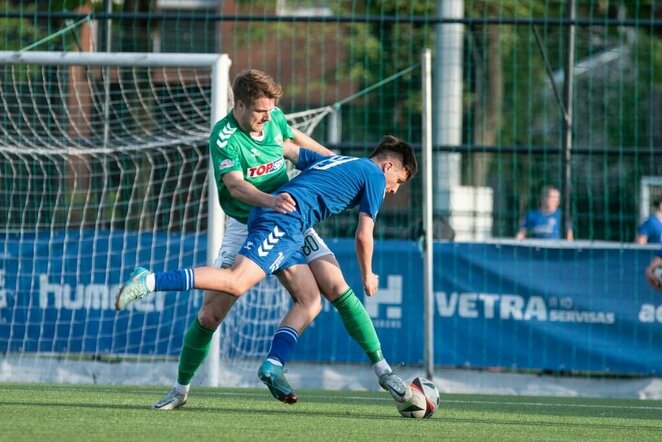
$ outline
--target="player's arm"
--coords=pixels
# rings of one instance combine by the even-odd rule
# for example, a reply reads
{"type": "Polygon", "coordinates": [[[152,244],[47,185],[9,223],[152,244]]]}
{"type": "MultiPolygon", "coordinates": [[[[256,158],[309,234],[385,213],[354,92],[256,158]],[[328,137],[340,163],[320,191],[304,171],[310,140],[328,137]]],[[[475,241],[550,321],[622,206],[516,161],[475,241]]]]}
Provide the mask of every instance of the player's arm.
{"type": "Polygon", "coordinates": [[[320,144],[309,136],[295,128],[291,128],[294,134],[294,138],[291,140],[298,146],[300,146],[316,152],[326,156],[335,155],[332,151],[320,144]]]}
{"type": "Polygon", "coordinates": [[[527,232],[526,223],[525,219],[523,219],[520,224],[520,226],[515,238],[518,240],[524,240],[527,236],[527,232]]]}
{"type": "Polygon", "coordinates": [[[222,175],[222,180],[232,197],[252,206],[257,206],[270,208],[281,213],[287,213],[295,210],[295,201],[289,194],[283,193],[276,195],[272,195],[261,191],[245,180],[241,171],[232,171],[222,175]]]}
{"type": "Polygon", "coordinates": [[[296,144],[293,140],[289,139],[283,142],[283,157],[291,162],[295,165],[298,163],[300,150],[300,146],[296,144]]]}
{"type": "Polygon", "coordinates": [[[566,235],[566,239],[570,241],[574,240],[574,232],[572,228],[569,228],[567,231],[566,235]]]}
{"type": "Polygon", "coordinates": [[[520,226],[518,231],[515,237],[518,240],[522,240],[526,239],[528,231],[527,227],[529,223],[528,221],[529,215],[527,212],[520,220],[520,226]]]}
{"type": "Polygon", "coordinates": [[[638,244],[647,244],[648,242],[648,227],[647,229],[648,220],[644,222],[639,226],[637,238],[636,236],[635,241],[638,244]]]}
{"type": "Polygon", "coordinates": [[[355,235],[355,245],[356,253],[364,287],[364,290],[367,296],[372,296],[377,293],[378,285],[378,276],[372,272],[372,259],[374,248],[374,240],[373,236],[374,226],[374,221],[370,215],[364,212],[359,212],[358,226],[355,235]]]}
{"type": "Polygon", "coordinates": [[[652,287],[658,290],[662,290],[662,282],[655,276],[653,272],[656,267],[662,265],[662,257],[656,255],[653,259],[647,268],[645,274],[645,276],[649,284],[652,287]]]}

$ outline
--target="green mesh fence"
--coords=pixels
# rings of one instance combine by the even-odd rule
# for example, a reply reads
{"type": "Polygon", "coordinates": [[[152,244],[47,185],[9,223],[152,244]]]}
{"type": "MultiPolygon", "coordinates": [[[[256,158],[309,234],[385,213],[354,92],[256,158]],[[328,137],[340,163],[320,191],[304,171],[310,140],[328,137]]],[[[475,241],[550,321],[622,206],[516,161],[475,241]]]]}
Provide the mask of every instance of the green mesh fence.
{"type": "MultiPolygon", "coordinates": [[[[492,237],[514,237],[522,212],[537,205],[537,196],[544,185],[570,188],[570,215],[577,239],[631,242],[641,217],[641,178],[662,175],[659,147],[662,143],[660,5],[653,1],[617,2],[579,2],[574,23],[566,19],[566,2],[464,1],[464,28],[462,104],[462,146],[436,146],[437,150],[461,152],[461,184],[493,188],[492,237]],[[562,94],[568,25],[575,24],[573,142],[570,181],[565,181],[563,157],[563,109],[555,93],[562,94]]],[[[420,68],[365,93],[361,92],[382,80],[418,64],[422,48],[435,48],[435,26],[443,21],[436,1],[408,2],[378,1],[211,1],[185,1],[78,1],[2,2],[0,18],[2,50],[14,50],[152,52],[227,52],[233,60],[232,73],[249,66],[267,70],[283,84],[286,92],[280,106],[288,113],[344,102],[339,108],[341,130],[331,137],[328,117],[313,132],[316,139],[349,154],[365,154],[381,135],[389,133],[420,143],[420,68]]],[[[381,227],[385,236],[408,237],[411,230],[398,227],[416,225],[421,202],[418,179],[398,201],[388,206],[381,227]]],[[[350,217],[333,221],[328,232],[343,236],[352,230],[350,217]]]]}

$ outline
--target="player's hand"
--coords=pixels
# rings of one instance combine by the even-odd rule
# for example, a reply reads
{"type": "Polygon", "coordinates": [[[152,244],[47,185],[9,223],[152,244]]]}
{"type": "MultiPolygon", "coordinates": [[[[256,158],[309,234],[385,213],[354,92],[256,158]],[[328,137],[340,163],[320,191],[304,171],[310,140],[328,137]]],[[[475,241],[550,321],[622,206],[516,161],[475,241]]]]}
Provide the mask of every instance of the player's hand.
{"type": "Polygon", "coordinates": [[[270,208],[280,213],[285,214],[296,210],[296,203],[290,194],[286,193],[281,193],[272,197],[272,203],[270,208]]]}
{"type": "Polygon", "coordinates": [[[373,273],[369,273],[366,277],[363,282],[364,286],[364,291],[367,296],[373,296],[377,293],[379,282],[379,276],[373,273]]]}
{"type": "Polygon", "coordinates": [[[646,271],[645,274],[647,280],[650,286],[654,288],[654,289],[661,290],[662,292],[662,281],[659,280],[653,273],[654,266],[649,266],[646,271]]]}

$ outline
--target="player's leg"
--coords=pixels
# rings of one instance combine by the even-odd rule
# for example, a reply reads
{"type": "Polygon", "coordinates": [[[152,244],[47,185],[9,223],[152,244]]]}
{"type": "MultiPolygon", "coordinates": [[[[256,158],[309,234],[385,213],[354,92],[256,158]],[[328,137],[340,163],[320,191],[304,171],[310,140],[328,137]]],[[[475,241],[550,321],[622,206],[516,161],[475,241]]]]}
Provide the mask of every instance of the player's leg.
{"type": "Polygon", "coordinates": [[[209,352],[213,335],[215,331],[227,314],[237,298],[224,293],[205,291],[203,303],[197,316],[188,328],[184,336],[182,351],[179,359],[177,380],[170,391],[161,399],[152,405],[152,409],[163,410],[170,410],[178,408],[186,404],[191,381],[193,377],[206,358],[209,352]]]}
{"type": "Polygon", "coordinates": [[[153,273],[146,269],[140,267],[135,269],[130,278],[121,288],[116,298],[115,303],[116,310],[122,310],[132,303],[141,299],[148,294],[157,291],[188,291],[194,289],[200,289],[225,293],[237,297],[241,296],[250,288],[266,277],[266,274],[262,267],[252,260],[239,254],[232,268],[220,269],[208,266],[153,273]]]}
{"type": "Polygon", "coordinates": [[[387,390],[396,401],[408,400],[411,395],[411,389],[404,381],[394,374],[392,369],[382,354],[381,345],[372,321],[363,305],[345,280],[336,258],[323,241],[312,228],[305,232],[304,253],[307,257],[310,268],[322,293],[333,305],[340,315],[347,332],[359,345],[368,357],[378,378],[380,386],[387,390]]]}
{"type": "Polygon", "coordinates": [[[296,220],[276,212],[265,212],[257,218],[251,221],[250,230],[239,251],[232,267],[220,269],[208,266],[153,273],[141,267],[135,269],[130,278],[121,288],[115,300],[116,310],[122,310],[128,305],[155,291],[187,291],[193,289],[200,289],[226,293],[236,297],[242,296],[246,291],[270,274],[276,272],[300,247],[303,242],[303,235],[296,220]]]}
{"type": "MultiPolygon", "coordinates": [[[[151,408],[159,410],[171,410],[181,407],[186,403],[191,380],[208,355],[213,334],[234,304],[237,298],[220,292],[205,291],[202,305],[196,317],[185,332],[182,351],[179,360],[177,379],[172,388],[163,398],[154,404],[151,408]]],[[[218,268],[227,268],[233,265],[237,254],[247,235],[246,226],[231,218],[227,222],[222,246],[213,265],[218,268]]]]}
{"type": "MultiPolygon", "coordinates": [[[[286,403],[295,403],[298,399],[284,374],[284,367],[297,344],[298,338],[305,329],[321,311],[321,302],[319,289],[309,268],[306,264],[296,264],[278,272],[278,278],[291,295],[294,302],[292,308],[287,312],[273,338],[271,347],[266,359],[258,371],[258,376],[267,386],[274,397],[279,400],[286,403]]],[[[302,256],[299,261],[304,261],[302,256]]]]}

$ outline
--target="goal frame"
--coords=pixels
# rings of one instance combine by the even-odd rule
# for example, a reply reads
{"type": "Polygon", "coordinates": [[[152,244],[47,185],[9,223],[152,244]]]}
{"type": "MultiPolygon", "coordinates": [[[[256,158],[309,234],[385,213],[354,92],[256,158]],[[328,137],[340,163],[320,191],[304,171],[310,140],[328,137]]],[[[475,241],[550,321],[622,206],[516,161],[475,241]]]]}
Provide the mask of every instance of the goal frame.
{"type": "MultiPolygon", "coordinates": [[[[211,69],[210,130],[218,120],[222,119],[228,112],[230,82],[229,75],[231,60],[228,54],[192,53],[188,54],[176,53],[124,53],[24,51],[0,51],[0,65],[42,65],[117,67],[156,67],[179,68],[206,68],[211,69]]],[[[225,218],[219,203],[213,167],[209,161],[207,193],[208,197],[207,254],[206,259],[209,265],[213,264],[222,242],[225,228],[225,218]]],[[[206,363],[208,386],[218,386],[220,372],[220,329],[216,329],[212,340],[210,353],[206,363]]],[[[106,81],[110,81],[106,75],[106,81]]]]}

